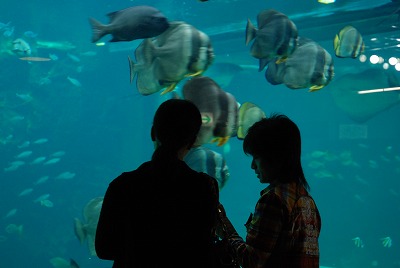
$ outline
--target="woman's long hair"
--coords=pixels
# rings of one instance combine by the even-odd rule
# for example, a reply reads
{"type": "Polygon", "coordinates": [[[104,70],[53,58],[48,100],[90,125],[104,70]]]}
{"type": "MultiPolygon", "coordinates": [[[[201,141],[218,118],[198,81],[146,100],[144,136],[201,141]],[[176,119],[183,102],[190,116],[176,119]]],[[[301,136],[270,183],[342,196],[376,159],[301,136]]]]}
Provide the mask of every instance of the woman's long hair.
{"type": "Polygon", "coordinates": [[[152,155],[152,160],[159,164],[168,165],[172,160],[177,159],[178,151],[185,146],[188,146],[188,150],[192,146],[196,139],[202,123],[201,119],[201,115],[197,107],[191,102],[187,100],[175,99],[171,99],[162,103],[157,110],[154,117],[151,133],[153,141],[157,141],[159,145],[152,155]]]}

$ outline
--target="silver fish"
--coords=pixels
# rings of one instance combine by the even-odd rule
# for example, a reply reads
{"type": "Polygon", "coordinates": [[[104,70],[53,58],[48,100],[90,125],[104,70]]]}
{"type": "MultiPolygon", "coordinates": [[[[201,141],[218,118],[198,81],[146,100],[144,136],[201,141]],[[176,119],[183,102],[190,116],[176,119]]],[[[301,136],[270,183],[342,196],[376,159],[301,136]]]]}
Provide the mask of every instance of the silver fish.
{"type": "Polygon", "coordinates": [[[96,256],[96,253],[94,245],[94,241],[98,222],[103,201],[103,197],[96,197],[89,201],[86,205],[83,210],[84,222],[77,218],[74,219],[74,230],[75,234],[81,243],[82,244],[87,240],[89,250],[92,256],[96,256]]]}
{"type": "Polygon", "coordinates": [[[218,146],[222,146],[228,141],[230,137],[236,135],[238,118],[238,105],[233,95],[224,91],[209,77],[195,77],[185,83],[183,90],[183,97],[188,100],[192,101],[198,108],[202,115],[203,123],[196,142],[196,146],[215,141],[218,146]]]}
{"type": "Polygon", "coordinates": [[[69,79],[70,83],[77,87],[81,87],[83,85],[76,79],[68,76],[67,79],[68,81],[69,79]]]}
{"type": "Polygon", "coordinates": [[[69,58],[73,61],[77,63],[81,62],[81,59],[75,55],[70,53],[67,53],[68,58],[69,58]]]}
{"type": "Polygon", "coordinates": [[[38,157],[34,159],[34,160],[30,163],[34,165],[37,164],[41,163],[46,160],[46,157],[42,156],[40,157],[38,157]]]}
{"type": "Polygon", "coordinates": [[[30,156],[33,152],[31,151],[24,151],[22,152],[16,156],[14,157],[17,158],[25,158],[30,156]]]}
{"type": "Polygon", "coordinates": [[[191,149],[185,157],[184,160],[187,165],[194,170],[205,173],[216,179],[220,190],[225,186],[230,177],[229,169],[223,156],[220,154],[206,147],[202,146],[198,146],[191,149]]]}
{"type": "Polygon", "coordinates": [[[91,17],[89,20],[93,30],[92,43],[96,42],[104,36],[111,33],[113,37],[109,42],[130,41],[137,39],[150,38],[159,35],[167,29],[169,25],[167,18],[158,10],[150,6],[134,6],[136,7],[131,7],[118,11],[107,14],[110,20],[109,25],[104,25],[91,17]]]}
{"type": "Polygon", "coordinates": [[[25,40],[21,38],[16,38],[12,43],[12,51],[18,55],[21,56],[29,56],[31,53],[31,49],[29,44],[25,40]]]}
{"type": "Polygon", "coordinates": [[[50,208],[54,207],[54,204],[51,200],[45,199],[40,201],[40,205],[42,205],[42,206],[50,208]]]}
{"type": "Polygon", "coordinates": [[[50,196],[50,194],[44,194],[40,196],[33,201],[35,203],[39,203],[44,200],[48,199],[50,196]]]}
{"type": "Polygon", "coordinates": [[[10,234],[15,234],[22,235],[23,231],[23,226],[22,224],[20,225],[15,224],[11,223],[6,226],[5,231],[10,234]]]}
{"type": "Polygon", "coordinates": [[[310,92],[319,90],[330,83],[334,75],[334,69],[333,60],[330,54],[323,48],[315,42],[306,38],[301,38],[299,41],[299,45],[292,55],[289,56],[286,61],[281,63],[271,62],[268,63],[268,68],[265,75],[267,80],[274,85],[282,83],[286,85],[289,88],[293,89],[310,88],[310,92]]]}
{"type": "Polygon", "coordinates": [[[48,140],[47,138],[41,138],[36,140],[32,143],[35,144],[43,144],[49,141],[48,140]]]}
{"type": "Polygon", "coordinates": [[[244,102],[246,103],[242,103],[239,109],[238,129],[237,134],[238,139],[243,139],[246,135],[248,130],[253,124],[257,122],[263,118],[266,118],[266,115],[263,110],[256,105],[250,102],[244,102]]]}
{"type": "Polygon", "coordinates": [[[4,219],[9,218],[16,215],[17,211],[17,209],[15,208],[11,209],[3,218],[4,219]]]}
{"type": "Polygon", "coordinates": [[[77,47],[71,43],[67,41],[60,41],[62,42],[53,41],[37,40],[36,43],[36,48],[37,48],[55,49],[65,51],[74,49],[77,47]]]}
{"type": "Polygon", "coordinates": [[[253,25],[249,19],[246,28],[246,46],[254,39],[254,41],[251,47],[251,55],[256,58],[261,60],[260,63],[260,71],[264,68],[268,61],[276,58],[281,61],[285,59],[294,52],[297,46],[297,42],[298,34],[296,25],[284,14],[272,9],[260,11],[257,17],[257,23],[258,29],[253,25]]]}
{"type": "Polygon", "coordinates": [[[198,30],[185,22],[170,22],[170,27],[162,34],[152,39],[145,39],[138,47],[135,52],[136,64],[129,58],[131,77],[131,83],[136,74],[137,78],[136,84],[138,91],[143,95],[147,95],[155,93],[164,88],[167,88],[160,94],[164,94],[174,90],[175,86],[186,77],[199,75],[205,71],[213,61],[214,55],[210,39],[206,34],[198,30]]]}
{"type": "Polygon", "coordinates": [[[24,196],[29,194],[32,193],[33,189],[32,188],[28,188],[26,189],[25,189],[18,194],[18,196],[24,196]]]}
{"type": "Polygon", "coordinates": [[[285,73],[283,81],[286,86],[292,89],[307,88],[309,87],[311,92],[319,90],[329,84],[334,75],[334,69],[333,60],[329,52],[328,52],[315,42],[311,41],[298,47],[294,53],[289,57],[285,63],[285,73]]]}
{"type": "Polygon", "coordinates": [[[57,158],[52,158],[48,160],[45,162],[44,161],[44,165],[49,165],[57,163],[61,160],[60,158],[56,157],[57,158]]]}
{"type": "Polygon", "coordinates": [[[29,146],[30,145],[30,141],[26,141],[17,146],[19,148],[25,148],[29,146]]]}
{"type": "Polygon", "coordinates": [[[77,175],[74,173],[70,172],[66,171],[68,172],[64,172],[55,177],[55,179],[62,179],[66,180],[74,178],[77,175]]]}
{"type": "Polygon", "coordinates": [[[44,176],[40,177],[36,182],[35,180],[34,185],[42,184],[42,183],[46,182],[49,178],[49,176],[44,176]]]}
{"type": "Polygon", "coordinates": [[[364,51],[365,47],[362,36],[357,29],[351,26],[346,26],[339,31],[339,33],[335,36],[334,43],[335,56],[342,58],[356,58],[364,51]]]}

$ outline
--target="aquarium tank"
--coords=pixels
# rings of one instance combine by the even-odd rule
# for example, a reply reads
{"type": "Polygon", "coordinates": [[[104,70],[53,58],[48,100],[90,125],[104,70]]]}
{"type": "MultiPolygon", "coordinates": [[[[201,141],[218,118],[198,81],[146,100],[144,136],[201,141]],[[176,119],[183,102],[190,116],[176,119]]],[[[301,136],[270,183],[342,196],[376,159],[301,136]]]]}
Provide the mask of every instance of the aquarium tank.
{"type": "MultiPolygon", "coordinates": [[[[160,103],[171,98],[182,98],[185,82],[197,76],[206,76],[214,80],[222,90],[234,98],[238,110],[246,102],[266,116],[276,113],[286,114],[300,127],[302,138],[302,166],[322,218],[322,228],[319,239],[321,267],[400,267],[400,35],[400,0],[287,0],[283,1],[245,0],[146,0],[84,1],[46,0],[16,1],[2,0],[0,14],[0,253],[0,267],[85,267],[112,267],[112,262],[98,259],[93,248],[94,235],[102,199],[109,183],[123,172],[133,170],[150,159],[154,148],[150,136],[153,115],[160,103]],[[158,20],[143,30],[142,22],[150,15],[138,8],[123,21],[120,13],[107,14],[137,6],[148,6],[159,11],[158,20]],[[178,22],[187,24],[190,30],[168,39],[163,17],[168,26],[178,22]],[[266,16],[272,9],[280,19],[267,21],[266,16]],[[164,47],[168,53],[157,53],[164,47]],[[198,40],[191,34],[196,30],[198,40]],[[120,27],[109,28],[112,23],[120,27]]],[[[220,189],[220,200],[241,236],[246,236],[245,224],[266,185],[259,182],[250,166],[253,158],[244,154],[238,129],[247,127],[254,120],[246,117],[230,123],[231,129],[218,144],[206,139],[203,145],[223,157],[229,170],[229,178],[220,189]]]]}

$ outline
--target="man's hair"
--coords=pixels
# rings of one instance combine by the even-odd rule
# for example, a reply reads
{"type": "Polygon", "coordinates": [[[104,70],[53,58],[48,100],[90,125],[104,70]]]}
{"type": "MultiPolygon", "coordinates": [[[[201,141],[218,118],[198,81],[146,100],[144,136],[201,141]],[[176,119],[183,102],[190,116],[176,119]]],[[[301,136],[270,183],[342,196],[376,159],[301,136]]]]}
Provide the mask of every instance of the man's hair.
{"type": "Polygon", "coordinates": [[[301,164],[301,140],[300,131],[296,124],[286,116],[281,114],[272,114],[270,117],[262,119],[250,127],[243,143],[243,149],[245,153],[263,159],[272,164],[277,163],[283,163],[283,166],[277,179],[282,182],[297,181],[303,184],[309,190],[309,186],[305,178],[301,164]]]}

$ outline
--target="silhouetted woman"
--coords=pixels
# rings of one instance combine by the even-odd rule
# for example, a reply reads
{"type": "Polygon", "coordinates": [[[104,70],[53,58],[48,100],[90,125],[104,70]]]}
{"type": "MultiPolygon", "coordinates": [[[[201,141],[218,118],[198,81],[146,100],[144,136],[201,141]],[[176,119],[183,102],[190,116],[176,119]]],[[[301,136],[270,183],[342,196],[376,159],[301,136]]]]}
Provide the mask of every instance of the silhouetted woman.
{"type": "Polygon", "coordinates": [[[216,180],[206,174],[193,171],[182,160],[194,143],[201,125],[201,115],[195,105],[185,100],[170,99],[161,104],[155,114],[151,134],[155,147],[151,161],[146,162],[134,171],[123,173],[109,184],[104,200],[97,229],[95,244],[98,257],[107,260],[114,260],[113,268],[126,267],[138,267],[142,268],[163,267],[209,267],[213,237],[218,205],[218,186],[216,180]]]}

